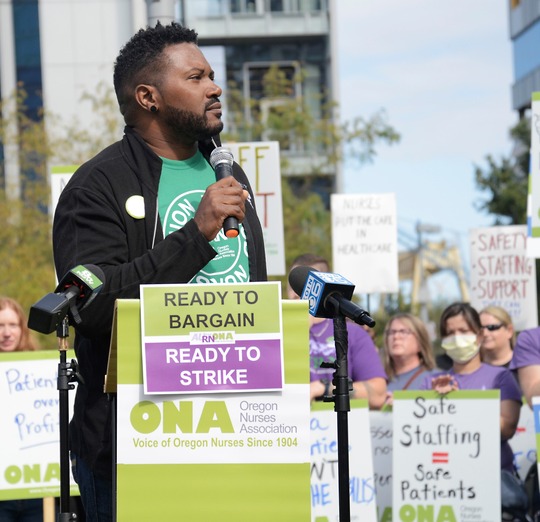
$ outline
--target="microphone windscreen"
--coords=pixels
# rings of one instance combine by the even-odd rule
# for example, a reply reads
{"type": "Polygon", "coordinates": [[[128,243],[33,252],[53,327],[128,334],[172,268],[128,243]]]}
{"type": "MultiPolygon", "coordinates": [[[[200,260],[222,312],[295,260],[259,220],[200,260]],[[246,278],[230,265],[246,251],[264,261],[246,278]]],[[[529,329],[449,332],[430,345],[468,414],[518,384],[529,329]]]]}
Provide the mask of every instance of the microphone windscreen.
{"type": "Polygon", "coordinates": [[[224,163],[228,165],[233,166],[234,158],[231,151],[224,147],[217,147],[211,152],[209,160],[212,167],[215,171],[217,164],[224,163]]]}
{"type": "Polygon", "coordinates": [[[291,287],[297,295],[302,296],[303,289],[310,271],[318,271],[314,268],[309,266],[295,266],[290,272],[288,278],[289,283],[291,287]]]}
{"type": "Polygon", "coordinates": [[[84,267],[88,270],[95,276],[104,284],[105,282],[105,275],[102,269],[96,265],[90,264],[85,264],[84,267]]]}

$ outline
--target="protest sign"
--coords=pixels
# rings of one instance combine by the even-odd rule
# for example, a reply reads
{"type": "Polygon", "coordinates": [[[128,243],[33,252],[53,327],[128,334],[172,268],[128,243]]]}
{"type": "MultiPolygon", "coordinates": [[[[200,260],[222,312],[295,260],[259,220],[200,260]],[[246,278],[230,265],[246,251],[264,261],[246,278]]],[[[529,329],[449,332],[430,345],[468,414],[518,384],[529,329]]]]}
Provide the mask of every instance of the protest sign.
{"type": "Polygon", "coordinates": [[[283,215],[282,202],[280,157],[279,142],[271,142],[254,142],[226,143],[225,145],[232,153],[235,160],[242,168],[247,175],[254,194],[257,213],[263,229],[268,275],[285,275],[285,256],[283,215]]]}
{"type": "MultiPolygon", "coordinates": [[[[2,419],[2,444],[0,444],[0,500],[28,498],[36,498],[60,495],[60,430],[59,393],[57,389],[58,361],[58,353],[54,351],[0,353],[0,415],[2,419]]],[[[71,494],[78,494],[78,489],[71,476],[71,494]]],[[[75,391],[69,394],[69,407],[71,412],[75,391]]]]}
{"type": "Polygon", "coordinates": [[[333,270],[356,284],[355,294],[379,292],[393,293],[398,291],[398,264],[397,241],[396,206],[394,194],[331,194],[333,270]]]}
{"type": "Polygon", "coordinates": [[[376,491],[377,513],[377,518],[378,522],[392,522],[392,476],[393,434],[393,419],[392,412],[370,411],[369,417],[373,455],[374,481],[376,491]]]}
{"type": "Polygon", "coordinates": [[[530,155],[529,190],[527,202],[527,256],[534,258],[540,258],[540,92],[533,92],[531,102],[531,144],[530,155]]]}
{"type": "Polygon", "coordinates": [[[443,396],[431,391],[394,391],[393,412],[393,520],[404,522],[422,520],[426,522],[478,520],[485,522],[500,522],[501,517],[500,452],[500,390],[484,390],[480,391],[456,391],[443,396]]]}
{"type": "Polygon", "coordinates": [[[278,282],[228,284],[141,285],[141,323],[145,393],[194,393],[280,390],[283,384],[282,328],[280,298],[280,287],[278,282]]]}
{"type": "Polygon", "coordinates": [[[535,261],[526,255],[526,225],[514,225],[472,229],[469,234],[470,240],[471,264],[471,304],[479,311],[490,305],[501,306],[511,315],[514,326],[517,331],[537,326],[537,301],[535,261]]]}
{"type": "MultiPolygon", "coordinates": [[[[339,468],[338,455],[337,416],[331,403],[316,402],[312,404],[310,431],[311,457],[311,510],[313,522],[331,522],[339,520],[339,505],[338,476],[339,468]]],[[[366,400],[351,400],[351,410],[348,415],[349,459],[349,486],[350,520],[360,522],[376,522],[376,503],[368,409],[366,400]]]]}

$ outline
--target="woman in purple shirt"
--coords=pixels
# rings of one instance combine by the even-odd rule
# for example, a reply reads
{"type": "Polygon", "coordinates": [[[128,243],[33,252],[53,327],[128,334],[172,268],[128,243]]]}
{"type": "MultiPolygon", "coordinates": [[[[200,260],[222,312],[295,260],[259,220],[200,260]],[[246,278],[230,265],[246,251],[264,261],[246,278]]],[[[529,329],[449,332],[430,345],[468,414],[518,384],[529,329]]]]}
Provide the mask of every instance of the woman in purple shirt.
{"type": "Polygon", "coordinates": [[[445,309],[441,316],[439,328],[442,341],[442,346],[446,353],[453,361],[452,369],[438,373],[426,379],[422,389],[433,389],[441,393],[459,389],[477,390],[500,389],[501,409],[500,421],[501,433],[501,468],[513,472],[513,453],[508,441],[515,433],[519,419],[521,403],[521,393],[515,379],[507,368],[503,367],[492,366],[481,361],[480,349],[483,339],[483,330],[478,312],[467,303],[454,303],[445,309]]]}

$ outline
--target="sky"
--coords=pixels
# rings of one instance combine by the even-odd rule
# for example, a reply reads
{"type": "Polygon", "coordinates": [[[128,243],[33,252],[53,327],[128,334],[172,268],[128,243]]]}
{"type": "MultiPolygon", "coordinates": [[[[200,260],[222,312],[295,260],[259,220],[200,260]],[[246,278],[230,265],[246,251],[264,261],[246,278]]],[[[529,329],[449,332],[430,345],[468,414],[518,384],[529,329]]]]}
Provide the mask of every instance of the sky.
{"type": "MultiPolygon", "coordinates": [[[[337,53],[339,76],[339,103],[342,120],[351,120],[357,116],[368,117],[381,109],[385,110],[389,122],[401,135],[401,141],[394,146],[378,145],[376,158],[370,165],[346,162],[343,177],[344,193],[396,193],[399,240],[406,235],[415,240],[417,222],[440,226],[444,238],[459,245],[466,264],[468,260],[468,229],[493,225],[494,217],[475,209],[475,202],[488,196],[475,189],[474,166],[487,167],[485,157],[489,154],[498,159],[511,153],[509,130],[519,119],[511,107],[511,87],[513,80],[512,50],[508,27],[508,4],[502,0],[446,1],[427,0],[337,0],[337,53]]],[[[441,239],[441,235],[432,235],[433,240],[441,239]]]]}

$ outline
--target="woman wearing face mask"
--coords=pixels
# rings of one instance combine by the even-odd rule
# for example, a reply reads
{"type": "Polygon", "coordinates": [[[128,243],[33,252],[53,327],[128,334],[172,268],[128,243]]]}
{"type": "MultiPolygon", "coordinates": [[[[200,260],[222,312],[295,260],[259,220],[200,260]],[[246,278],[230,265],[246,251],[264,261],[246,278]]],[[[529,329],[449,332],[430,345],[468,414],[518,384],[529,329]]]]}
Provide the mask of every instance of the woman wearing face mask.
{"type": "Polygon", "coordinates": [[[439,326],[443,349],[453,362],[452,368],[448,371],[435,374],[432,378],[425,379],[422,389],[433,389],[443,394],[456,389],[469,390],[500,389],[501,394],[501,413],[500,418],[501,440],[501,468],[513,472],[513,453],[508,441],[514,434],[518,423],[521,404],[521,393],[511,373],[507,368],[500,366],[492,366],[481,361],[480,350],[484,337],[482,326],[478,312],[467,303],[454,303],[446,308],[441,315],[439,326]]]}

